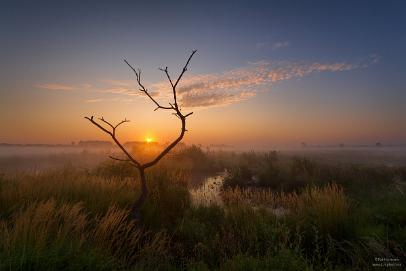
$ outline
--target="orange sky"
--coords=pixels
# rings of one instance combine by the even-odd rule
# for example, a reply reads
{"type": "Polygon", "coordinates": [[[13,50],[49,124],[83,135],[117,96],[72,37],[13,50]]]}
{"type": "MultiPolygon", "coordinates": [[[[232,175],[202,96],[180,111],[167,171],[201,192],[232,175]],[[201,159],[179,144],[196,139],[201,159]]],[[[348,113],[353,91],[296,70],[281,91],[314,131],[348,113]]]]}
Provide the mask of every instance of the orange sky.
{"type": "MultiPolygon", "coordinates": [[[[306,98],[301,91],[279,89],[275,87],[273,91],[261,93],[250,99],[225,106],[195,109],[193,114],[187,121],[188,131],[184,142],[206,144],[224,144],[250,146],[262,146],[284,144],[298,144],[303,141],[311,143],[333,143],[348,142],[357,143],[383,141],[401,133],[406,134],[405,129],[397,125],[399,120],[396,116],[396,111],[385,116],[360,108],[357,115],[344,111],[341,104],[336,102],[316,101],[306,98]],[[286,106],[286,98],[290,101],[290,106],[286,106]]],[[[22,103],[26,99],[21,97],[7,108],[2,118],[3,126],[11,128],[2,130],[0,141],[15,143],[67,143],[74,141],[93,139],[108,140],[107,136],[82,117],[87,116],[102,116],[115,123],[127,117],[132,121],[121,126],[118,132],[119,137],[124,141],[143,140],[147,137],[151,137],[160,142],[167,142],[176,136],[180,128],[179,120],[165,111],[155,111],[152,102],[142,97],[136,97],[130,102],[115,101],[83,102],[83,91],[58,91],[33,88],[28,95],[35,103],[22,103]]],[[[319,98],[328,101],[329,97],[319,98]]]]}
{"type": "Polygon", "coordinates": [[[118,132],[122,141],[144,140],[147,136],[164,143],[176,137],[180,127],[178,120],[167,112],[153,111],[155,106],[139,93],[133,73],[123,61],[124,57],[136,68],[141,68],[145,85],[157,99],[166,105],[171,101],[169,85],[163,72],[157,69],[168,67],[171,76],[176,79],[192,49],[198,50],[178,88],[179,103],[188,111],[196,112],[188,119],[185,143],[222,144],[250,147],[263,147],[287,144],[298,146],[302,141],[312,144],[374,144],[379,141],[385,144],[406,144],[405,106],[406,100],[404,13],[404,4],[352,3],[309,3],[302,1],[261,1],[255,4],[243,1],[230,4],[219,0],[215,7],[204,1],[189,1],[175,6],[171,1],[135,3],[137,2],[95,4],[87,1],[79,4],[74,1],[40,3],[29,1],[23,5],[17,1],[8,1],[0,11],[0,118],[0,142],[17,143],[68,143],[81,140],[108,140],[108,137],[86,120],[85,116],[103,116],[112,123],[127,118],[132,121],[122,126],[118,132]]]}

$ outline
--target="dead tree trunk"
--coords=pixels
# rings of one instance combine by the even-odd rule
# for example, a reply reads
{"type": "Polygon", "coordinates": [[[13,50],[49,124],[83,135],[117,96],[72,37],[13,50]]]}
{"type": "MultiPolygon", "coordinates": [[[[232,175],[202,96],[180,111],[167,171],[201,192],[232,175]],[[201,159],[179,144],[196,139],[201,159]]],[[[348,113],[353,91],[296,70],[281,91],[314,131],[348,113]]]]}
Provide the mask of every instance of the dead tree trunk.
{"type": "Polygon", "coordinates": [[[141,189],[140,194],[137,200],[133,203],[131,211],[134,219],[139,220],[141,219],[140,209],[146,200],[148,196],[148,190],[146,182],[145,172],[146,171],[142,168],[139,169],[139,174],[141,185],[141,189]]]}
{"type": "Polygon", "coordinates": [[[187,70],[187,68],[191,59],[197,50],[193,50],[181,72],[176,81],[172,81],[167,68],[163,69],[160,68],[166,75],[171,87],[173,95],[173,103],[169,103],[169,106],[163,106],[155,100],[141,82],[141,70],[136,70],[124,59],[125,63],[132,69],[135,74],[139,89],[142,92],[157,106],[154,111],[160,109],[174,111],[171,113],[181,120],[181,131],[177,138],[164,149],[152,160],[143,164],[137,161],[131,153],[127,151],[117,138],[116,135],[116,129],[122,124],[130,120],[125,119],[117,124],[113,125],[102,117],[97,120],[92,117],[84,117],[87,119],[93,124],[101,130],[111,136],[116,145],[119,147],[125,156],[125,158],[121,158],[109,156],[112,159],[117,161],[129,163],[137,169],[139,173],[140,185],[141,190],[138,199],[132,204],[132,214],[134,219],[139,220],[141,219],[140,209],[148,197],[148,190],[145,172],[146,169],[155,165],[180,142],[183,138],[186,131],[186,118],[193,114],[193,112],[185,114],[182,113],[177,101],[177,96],[176,89],[182,77],[187,70]]]}

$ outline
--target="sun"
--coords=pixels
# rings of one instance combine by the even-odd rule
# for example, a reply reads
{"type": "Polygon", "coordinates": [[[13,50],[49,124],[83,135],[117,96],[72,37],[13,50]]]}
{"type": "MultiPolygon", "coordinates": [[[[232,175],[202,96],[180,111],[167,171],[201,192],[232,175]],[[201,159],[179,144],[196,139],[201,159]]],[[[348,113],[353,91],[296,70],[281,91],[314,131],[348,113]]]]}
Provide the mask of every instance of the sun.
{"type": "Polygon", "coordinates": [[[145,140],[146,143],[150,143],[153,142],[153,138],[149,137],[146,137],[145,140]]]}

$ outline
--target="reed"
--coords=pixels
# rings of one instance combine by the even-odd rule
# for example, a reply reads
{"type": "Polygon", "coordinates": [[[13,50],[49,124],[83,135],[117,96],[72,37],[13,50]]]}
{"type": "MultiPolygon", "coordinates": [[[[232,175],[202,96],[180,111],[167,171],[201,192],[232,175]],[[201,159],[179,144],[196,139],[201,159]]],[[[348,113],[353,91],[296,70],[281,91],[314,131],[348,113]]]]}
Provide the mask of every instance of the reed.
{"type": "MultiPolygon", "coordinates": [[[[105,163],[91,170],[66,167],[62,169],[37,172],[0,175],[0,270],[259,270],[347,270],[364,270],[370,267],[370,259],[376,256],[405,259],[405,198],[399,186],[403,184],[402,176],[388,169],[387,173],[377,173],[373,170],[363,174],[361,169],[351,169],[364,178],[358,183],[364,183],[368,177],[380,178],[382,174],[390,174],[365,190],[353,191],[359,184],[352,186],[343,181],[351,171],[341,175],[339,182],[329,181],[308,181],[304,187],[286,190],[254,185],[242,186],[221,185],[220,179],[212,179],[207,188],[215,186],[217,192],[215,201],[208,198],[203,202],[193,202],[188,189],[192,174],[189,168],[183,170],[179,164],[172,167],[168,160],[147,173],[147,179],[150,189],[150,197],[142,210],[142,222],[137,222],[128,217],[131,204],[139,191],[137,176],[126,170],[117,175],[117,164],[105,163]],[[374,190],[388,182],[390,176],[399,176],[377,195],[374,190]]],[[[232,158],[252,166],[252,159],[264,159],[253,171],[271,163],[282,171],[289,169],[291,164],[295,164],[295,176],[320,177],[321,166],[298,160],[294,162],[284,160],[272,153],[261,155],[250,153],[244,155],[234,154],[232,158]]],[[[221,161],[220,153],[214,160],[217,166],[221,161]]],[[[201,153],[193,149],[192,154],[199,157],[201,153]]],[[[225,166],[229,161],[223,160],[225,166]]]]}

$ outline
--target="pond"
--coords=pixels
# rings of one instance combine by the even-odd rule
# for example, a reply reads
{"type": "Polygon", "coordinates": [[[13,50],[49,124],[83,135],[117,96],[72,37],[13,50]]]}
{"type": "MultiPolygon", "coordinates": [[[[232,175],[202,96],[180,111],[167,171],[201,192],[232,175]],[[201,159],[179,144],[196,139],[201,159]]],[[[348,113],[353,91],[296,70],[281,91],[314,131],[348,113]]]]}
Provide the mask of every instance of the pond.
{"type": "MultiPolygon", "coordinates": [[[[204,178],[198,185],[193,187],[189,189],[191,197],[192,203],[195,206],[206,206],[215,205],[219,206],[224,207],[224,203],[221,195],[221,191],[224,180],[228,173],[225,171],[220,174],[213,176],[204,178]]],[[[267,206],[267,202],[263,202],[261,205],[255,204],[249,200],[249,205],[253,210],[257,210],[261,209],[266,212],[273,214],[277,218],[283,217],[290,213],[290,210],[280,206],[267,206]]]]}
{"type": "Polygon", "coordinates": [[[223,202],[220,194],[223,182],[227,172],[223,172],[223,173],[213,176],[205,178],[201,184],[195,187],[189,189],[193,205],[198,206],[207,206],[213,204],[223,206],[223,202]]]}

